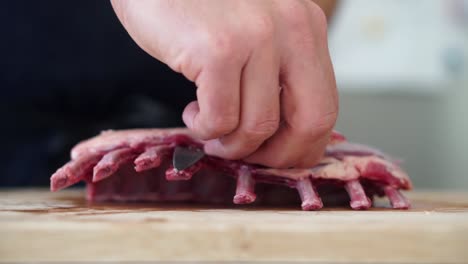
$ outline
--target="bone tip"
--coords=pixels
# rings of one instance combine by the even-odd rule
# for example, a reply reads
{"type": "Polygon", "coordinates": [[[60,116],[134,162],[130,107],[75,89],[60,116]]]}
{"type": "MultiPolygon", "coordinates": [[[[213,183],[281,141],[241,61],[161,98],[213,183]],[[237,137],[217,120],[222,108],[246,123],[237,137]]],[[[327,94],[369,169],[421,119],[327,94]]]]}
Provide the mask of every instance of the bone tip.
{"type": "Polygon", "coordinates": [[[166,171],[166,180],[171,181],[176,181],[189,180],[192,178],[192,174],[188,172],[181,170],[183,171],[178,171],[178,170],[174,168],[172,169],[168,169],[170,170],[166,171]]]}
{"type": "Polygon", "coordinates": [[[404,201],[400,201],[400,202],[393,203],[392,206],[393,209],[401,209],[403,210],[408,209],[410,208],[410,204],[408,202],[404,201]]]}
{"type": "Polygon", "coordinates": [[[109,166],[95,166],[93,170],[93,176],[92,180],[93,182],[97,182],[102,180],[108,177],[114,173],[115,171],[115,169],[109,166]]]}
{"type": "Polygon", "coordinates": [[[67,177],[65,176],[59,177],[61,176],[55,176],[55,175],[51,177],[51,184],[50,189],[53,193],[54,192],[58,191],[64,188],[67,184],[67,177]]]}
{"type": "Polygon", "coordinates": [[[55,192],[59,190],[58,186],[56,186],[53,182],[50,187],[50,190],[51,192],[55,192]]]}
{"type": "MultiPolygon", "coordinates": [[[[403,187],[407,190],[412,190],[413,188],[412,182],[407,179],[402,179],[401,182],[403,187]]],[[[409,177],[407,176],[406,176],[407,178],[409,177]]]]}
{"type": "Polygon", "coordinates": [[[351,208],[355,210],[362,210],[369,209],[372,205],[372,203],[368,197],[366,200],[361,200],[351,201],[350,204],[351,208]]]}
{"type": "Polygon", "coordinates": [[[134,169],[136,172],[140,172],[151,169],[150,165],[148,163],[144,162],[139,162],[135,161],[135,164],[134,169]]]}
{"type": "Polygon", "coordinates": [[[318,200],[316,201],[305,201],[301,203],[302,210],[307,211],[322,209],[323,205],[322,201],[318,200]]]}
{"type": "Polygon", "coordinates": [[[158,159],[142,158],[141,158],[137,158],[134,162],[135,166],[134,167],[135,171],[140,172],[146,170],[148,170],[154,168],[159,167],[161,163],[161,161],[158,157],[158,159]]]}
{"type": "Polygon", "coordinates": [[[233,199],[234,204],[248,204],[253,203],[256,199],[256,195],[252,193],[239,193],[241,194],[236,194],[233,199]]]}
{"type": "Polygon", "coordinates": [[[57,191],[61,189],[65,188],[66,185],[68,180],[68,176],[64,169],[63,168],[59,168],[50,178],[50,182],[51,182],[50,186],[50,190],[53,192],[57,191]]]}
{"type": "Polygon", "coordinates": [[[108,176],[108,174],[101,170],[97,171],[96,170],[94,174],[93,175],[92,182],[94,182],[94,183],[102,180],[108,176]]]}

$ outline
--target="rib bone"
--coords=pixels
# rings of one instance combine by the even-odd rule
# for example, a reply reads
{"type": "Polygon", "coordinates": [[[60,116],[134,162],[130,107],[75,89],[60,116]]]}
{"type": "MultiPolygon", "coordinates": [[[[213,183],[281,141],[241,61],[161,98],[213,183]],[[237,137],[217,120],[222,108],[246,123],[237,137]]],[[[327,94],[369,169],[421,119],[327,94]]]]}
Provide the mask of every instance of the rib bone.
{"type": "Polygon", "coordinates": [[[238,176],[237,180],[236,193],[232,201],[236,204],[246,204],[254,202],[256,198],[256,194],[254,193],[255,185],[255,180],[254,180],[248,167],[246,166],[241,166],[241,167],[238,171],[238,176]]]}
{"type": "Polygon", "coordinates": [[[56,171],[51,177],[51,191],[57,191],[77,183],[85,178],[95,164],[101,159],[102,155],[97,153],[93,154],[83,155],[76,158],[76,159],[69,162],[64,166],[56,171]]]}
{"type": "Polygon", "coordinates": [[[383,189],[391,204],[394,209],[408,209],[410,206],[409,202],[400,192],[400,191],[395,188],[391,186],[385,186],[383,189]]]}
{"type": "Polygon", "coordinates": [[[320,198],[316,192],[314,188],[310,179],[309,178],[305,178],[297,181],[297,183],[296,187],[298,191],[301,198],[302,202],[301,206],[303,210],[312,210],[319,209],[323,207],[323,204],[320,198]]]}
{"type": "Polygon", "coordinates": [[[135,164],[135,169],[138,173],[139,172],[147,170],[154,168],[159,167],[161,163],[163,158],[168,154],[171,147],[167,145],[160,145],[158,146],[153,146],[148,148],[140,155],[136,158],[134,162],[135,164]]]}
{"type": "Polygon", "coordinates": [[[366,196],[365,192],[361,184],[358,180],[350,180],[352,181],[347,181],[345,184],[345,188],[348,193],[351,200],[350,203],[351,208],[356,209],[366,209],[370,208],[372,204],[370,199],[366,196]]]}
{"type": "Polygon", "coordinates": [[[202,166],[202,162],[198,162],[184,170],[178,170],[171,165],[166,171],[165,176],[166,174],[166,180],[171,181],[186,180],[190,180],[194,174],[200,170],[202,166]]]}
{"type": "Polygon", "coordinates": [[[102,158],[94,168],[93,177],[93,182],[97,182],[102,180],[112,175],[119,169],[121,165],[129,161],[130,160],[134,159],[135,155],[132,148],[122,148],[120,149],[114,150],[106,154],[102,158]]]}

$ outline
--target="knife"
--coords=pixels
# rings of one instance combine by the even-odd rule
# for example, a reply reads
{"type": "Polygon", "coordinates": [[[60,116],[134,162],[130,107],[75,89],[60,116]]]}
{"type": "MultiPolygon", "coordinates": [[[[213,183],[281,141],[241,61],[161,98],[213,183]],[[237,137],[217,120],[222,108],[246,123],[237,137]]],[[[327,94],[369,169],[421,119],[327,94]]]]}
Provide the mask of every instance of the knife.
{"type": "Polygon", "coordinates": [[[184,170],[195,164],[197,162],[204,157],[205,154],[202,149],[196,148],[189,148],[187,147],[177,146],[174,151],[173,156],[173,164],[174,168],[180,171],[180,170],[184,170]]]}

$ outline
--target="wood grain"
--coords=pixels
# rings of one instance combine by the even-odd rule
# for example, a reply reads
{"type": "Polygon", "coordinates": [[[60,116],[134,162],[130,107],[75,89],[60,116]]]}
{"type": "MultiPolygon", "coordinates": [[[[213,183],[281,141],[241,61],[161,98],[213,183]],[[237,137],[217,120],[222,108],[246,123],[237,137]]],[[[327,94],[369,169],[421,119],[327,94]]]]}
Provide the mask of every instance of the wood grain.
{"type": "MultiPolygon", "coordinates": [[[[299,206],[278,208],[268,207],[254,208],[247,206],[231,206],[227,207],[208,205],[184,204],[87,204],[81,190],[67,190],[52,194],[43,189],[0,190],[0,261],[61,261],[110,260],[127,261],[172,260],[295,260],[333,262],[355,262],[468,263],[468,193],[414,192],[409,195],[414,207],[408,211],[397,211],[386,208],[374,209],[367,211],[355,211],[345,208],[334,208],[311,212],[300,211],[299,206]]],[[[386,201],[378,201],[377,205],[386,206],[386,201]]]]}

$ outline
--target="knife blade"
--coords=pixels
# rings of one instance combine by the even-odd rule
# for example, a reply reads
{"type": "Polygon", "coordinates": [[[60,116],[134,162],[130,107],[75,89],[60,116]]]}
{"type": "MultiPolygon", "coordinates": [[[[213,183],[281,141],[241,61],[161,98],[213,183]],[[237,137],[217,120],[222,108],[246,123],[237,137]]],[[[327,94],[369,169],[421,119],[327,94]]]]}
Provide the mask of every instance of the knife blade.
{"type": "Polygon", "coordinates": [[[178,170],[183,170],[193,165],[197,162],[204,157],[205,153],[201,149],[197,148],[191,148],[179,146],[177,146],[174,151],[173,156],[173,166],[178,170]]]}

